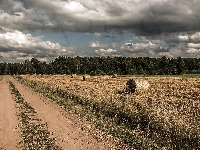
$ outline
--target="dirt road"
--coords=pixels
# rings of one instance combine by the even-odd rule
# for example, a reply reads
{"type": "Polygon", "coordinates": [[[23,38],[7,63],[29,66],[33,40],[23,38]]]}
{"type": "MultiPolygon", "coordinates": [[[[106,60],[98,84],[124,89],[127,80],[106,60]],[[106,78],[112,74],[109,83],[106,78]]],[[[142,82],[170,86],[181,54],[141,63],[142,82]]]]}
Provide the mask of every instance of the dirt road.
{"type": "Polygon", "coordinates": [[[15,103],[10,92],[8,84],[9,77],[7,77],[5,76],[1,82],[0,80],[0,149],[5,150],[15,150],[19,149],[20,131],[18,127],[19,121],[17,115],[16,117],[16,112],[15,103]]]}
{"type": "MultiPolygon", "coordinates": [[[[48,124],[48,130],[52,133],[53,131],[53,136],[56,137],[56,143],[60,146],[65,150],[91,150],[96,149],[94,150],[99,150],[114,149],[111,147],[115,147],[111,142],[111,144],[100,141],[99,141],[89,134],[88,134],[82,130],[81,130],[80,126],[77,126],[77,124],[84,124],[84,122],[77,117],[72,115],[65,111],[56,104],[55,104],[48,99],[43,97],[29,88],[25,86],[20,84],[19,82],[12,78],[11,81],[19,91],[22,95],[26,102],[30,103],[30,105],[34,108],[38,115],[40,119],[41,119],[48,124]]],[[[13,109],[10,114],[10,111],[7,115],[13,115],[11,116],[16,119],[14,115],[15,113],[13,107],[14,107],[13,100],[9,103],[7,101],[3,100],[2,99],[2,104],[10,105],[11,109],[13,109]]],[[[9,95],[8,85],[6,83],[5,78],[2,83],[3,86],[1,86],[7,93],[9,95]]],[[[2,138],[8,133],[9,135],[11,129],[9,129],[6,134],[5,132],[3,132],[1,138],[2,138]]],[[[11,97],[8,97],[10,102],[11,97]]],[[[5,122],[4,125],[5,125],[9,122],[5,122]]],[[[87,125],[87,122],[85,122],[85,125],[87,125]]],[[[0,107],[4,107],[6,106],[2,106],[0,107]]],[[[4,110],[5,111],[9,109],[4,110]]],[[[12,125],[11,128],[13,127],[12,125]]]]}

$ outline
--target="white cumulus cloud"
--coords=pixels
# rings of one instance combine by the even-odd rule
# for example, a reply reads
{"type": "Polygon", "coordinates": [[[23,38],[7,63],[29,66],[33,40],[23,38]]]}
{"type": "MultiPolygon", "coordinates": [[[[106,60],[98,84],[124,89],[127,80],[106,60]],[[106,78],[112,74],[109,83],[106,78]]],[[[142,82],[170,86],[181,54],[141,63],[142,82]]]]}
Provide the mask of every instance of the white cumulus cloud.
{"type": "Polygon", "coordinates": [[[126,43],[122,45],[121,45],[120,49],[128,52],[142,51],[149,50],[153,50],[158,48],[160,46],[155,44],[154,44],[149,41],[148,43],[133,43],[135,44],[131,43],[126,43]]]}
{"type": "Polygon", "coordinates": [[[60,55],[73,55],[74,52],[75,54],[75,48],[71,47],[64,47],[62,46],[58,43],[54,43],[50,41],[43,41],[42,36],[33,37],[31,34],[23,34],[21,31],[8,29],[4,27],[0,27],[0,54],[1,56],[10,60],[15,59],[25,59],[33,57],[38,58],[52,59],[60,55]]]}
{"type": "Polygon", "coordinates": [[[200,50],[198,50],[200,49],[190,48],[186,50],[187,53],[194,54],[200,52],[200,50]]]}
{"type": "Polygon", "coordinates": [[[120,56],[122,55],[116,50],[114,50],[110,48],[106,50],[104,49],[95,50],[95,51],[98,55],[106,57],[107,56],[111,56],[112,57],[117,56],[115,57],[120,56]]]}

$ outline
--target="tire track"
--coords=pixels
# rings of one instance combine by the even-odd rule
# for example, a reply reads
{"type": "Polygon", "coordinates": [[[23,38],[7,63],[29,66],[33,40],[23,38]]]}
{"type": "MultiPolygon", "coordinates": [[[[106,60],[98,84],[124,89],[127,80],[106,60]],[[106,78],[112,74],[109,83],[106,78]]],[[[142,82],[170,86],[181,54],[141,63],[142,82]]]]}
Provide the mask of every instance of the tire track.
{"type": "Polygon", "coordinates": [[[31,106],[35,108],[35,110],[38,114],[39,118],[40,118],[44,121],[47,122],[49,129],[50,132],[53,132],[59,145],[64,149],[75,150],[86,150],[91,149],[100,150],[113,149],[114,144],[110,143],[108,144],[93,138],[90,134],[87,134],[75,125],[79,122],[81,121],[76,118],[72,118],[68,116],[62,114],[59,108],[56,104],[54,104],[47,99],[43,97],[42,97],[37,93],[31,90],[30,88],[22,86],[21,84],[14,79],[11,80],[27,102],[30,103],[31,106]]]}
{"type": "Polygon", "coordinates": [[[37,118],[37,113],[34,108],[30,106],[30,104],[25,101],[21,95],[12,82],[9,82],[10,87],[12,91],[12,92],[15,96],[16,107],[17,107],[19,112],[18,114],[20,121],[21,132],[21,136],[22,140],[20,141],[21,145],[22,146],[26,149],[32,150],[39,149],[46,149],[57,150],[61,150],[61,148],[55,144],[55,139],[50,137],[50,131],[49,133],[47,124],[43,123],[42,124],[42,120],[37,118]]]}
{"type": "Polygon", "coordinates": [[[19,145],[20,137],[20,131],[18,126],[19,122],[19,121],[16,115],[16,111],[15,104],[12,97],[11,93],[9,89],[8,82],[9,77],[8,76],[4,76],[2,80],[0,82],[0,149],[5,150],[18,150],[20,149],[19,145]]]}

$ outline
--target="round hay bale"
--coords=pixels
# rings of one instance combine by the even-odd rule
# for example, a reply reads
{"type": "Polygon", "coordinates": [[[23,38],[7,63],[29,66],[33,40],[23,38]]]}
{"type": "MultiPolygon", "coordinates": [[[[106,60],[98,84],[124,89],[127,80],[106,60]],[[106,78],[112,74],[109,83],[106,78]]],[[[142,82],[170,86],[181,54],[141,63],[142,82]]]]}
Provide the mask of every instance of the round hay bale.
{"type": "Polygon", "coordinates": [[[106,75],[102,76],[102,79],[109,79],[111,77],[109,75],[106,75]]]}
{"type": "Polygon", "coordinates": [[[76,74],[72,74],[71,77],[71,78],[75,78],[77,75],[76,74]]]}
{"type": "Polygon", "coordinates": [[[90,75],[87,75],[87,74],[83,76],[83,81],[85,81],[90,78],[90,75]]]}
{"type": "Polygon", "coordinates": [[[137,87],[136,84],[135,80],[131,79],[129,79],[126,83],[126,85],[125,92],[129,94],[131,94],[135,93],[136,87],[137,87]]]}
{"type": "Polygon", "coordinates": [[[113,78],[117,78],[117,74],[113,74],[112,77],[113,78]]]}
{"type": "Polygon", "coordinates": [[[137,89],[148,89],[150,85],[148,82],[149,81],[143,80],[136,80],[135,83],[136,81],[137,89]]]}

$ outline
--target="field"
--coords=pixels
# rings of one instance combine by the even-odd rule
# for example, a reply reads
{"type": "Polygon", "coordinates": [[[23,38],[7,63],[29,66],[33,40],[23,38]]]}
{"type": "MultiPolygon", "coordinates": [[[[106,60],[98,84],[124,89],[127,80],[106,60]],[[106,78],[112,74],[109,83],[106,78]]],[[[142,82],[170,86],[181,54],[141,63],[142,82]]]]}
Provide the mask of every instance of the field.
{"type": "Polygon", "coordinates": [[[200,147],[200,96],[199,92],[200,88],[200,78],[172,77],[122,77],[112,78],[108,76],[93,76],[85,81],[82,80],[82,76],[79,76],[72,78],[66,75],[24,75],[18,76],[18,80],[53,100],[66,109],[76,113],[97,125],[95,126],[108,134],[120,139],[134,149],[196,149],[200,147]],[[139,83],[146,81],[150,84],[149,88],[138,87],[134,94],[126,94],[122,92],[128,79],[133,79],[139,83]]]}
{"type": "Polygon", "coordinates": [[[119,144],[114,144],[114,138],[104,135],[97,129],[88,121],[80,117],[76,114],[66,111],[58,105],[47,98],[36,92],[28,87],[21,84],[13,78],[9,76],[2,76],[0,83],[0,126],[0,149],[5,150],[5,149],[12,150],[19,150],[26,149],[30,150],[39,149],[71,150],[101,149],[103,150],[118,149],[119,144]],[[94,136],[88,132],[87,128],[91,129],[97,134],[94,136]]]}

